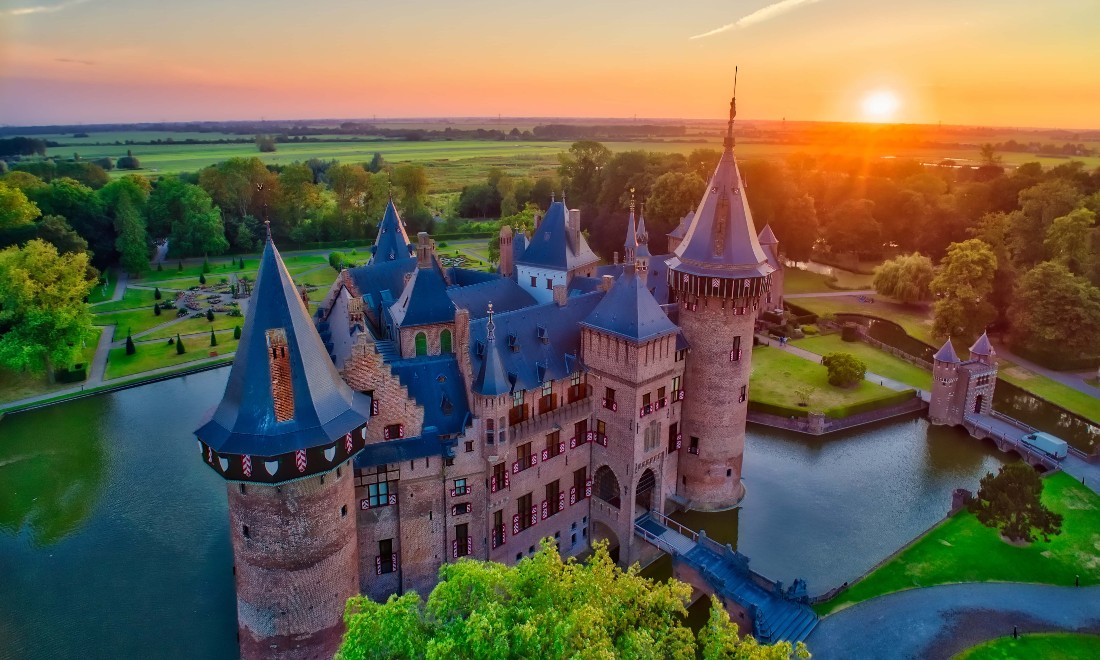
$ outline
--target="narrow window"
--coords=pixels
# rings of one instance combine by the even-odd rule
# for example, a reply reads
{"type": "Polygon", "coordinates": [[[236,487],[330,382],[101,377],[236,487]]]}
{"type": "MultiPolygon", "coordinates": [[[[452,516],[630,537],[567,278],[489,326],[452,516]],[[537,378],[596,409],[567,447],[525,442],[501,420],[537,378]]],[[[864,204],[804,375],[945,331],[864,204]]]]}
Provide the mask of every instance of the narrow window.
{"type": "Polygon", "coordinates": [[[553,289],[553,280],[550,278],[546,278],[546,289],[553,289]]]}
{"type": "Polygon", "coordinates": [[[347,505],[343,505],[341,508],[341,517],[346,517],[347,513],[347,505]]]}
{"type": "Polygon", "coordinates": [[[250,538],[250,530],[248,525],[243,525],[242,529],[242,533],[245,538],[250,538]]]}
{"type": "Polygon", "coordinates": [[[464,523],[455,526],[455,550],[454,555],[457,557],[466,557],[469,553],[469,541],[468,524],[464,523]]]}
{"type": "Polygon", "coordinates": [[[442,354],[447,354],[452,352],[452,336],[450,331],[445,329],[440,333],[440,350],[442,354]]]}
{"type": "Polygon", "coordinates": [[[394,572],[396,563],[393,551],[393,539],[384,539],[379,541],[379,554],[377,558],[376,566],[378,574],[384,574],[394,572]]]}
{"type": "Polygon", "coordinates": [[[486,443],[490,445],[494,444],[495,434],[494,423],[494,419],[486,419],[486,443]]]}
{"type": "Polygon", "coordinates": [[[531,279],[531,287],[536,289],[537,285],[537,277],[535,276],[531,276],[530,281],[531,279]]]}
{"type": "Polygon", "coordinates": [[[465,441],[465,452],[469,453],[474,451],[474,445],[473,441],[465,441]]]}
{"type": "Polygon", "coordinates": [[[427,355],[427,338],[425,332],[418,332],[415,337],[415,356],[423,356],[427,355]]]}

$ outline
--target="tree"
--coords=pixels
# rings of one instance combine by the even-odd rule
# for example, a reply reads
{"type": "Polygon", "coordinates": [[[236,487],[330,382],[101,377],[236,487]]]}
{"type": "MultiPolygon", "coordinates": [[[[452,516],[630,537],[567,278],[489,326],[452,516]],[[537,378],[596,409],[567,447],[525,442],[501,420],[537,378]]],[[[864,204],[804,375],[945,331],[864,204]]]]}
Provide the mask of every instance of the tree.
{"type": "Polygon", "coordinates": [[[878,254],[882,247],[881,227],[873,215],[874,203],[867,199],[849,199],[835,207],[829,214],[829,219],[824,228],[824,237],[831,250],[840,253],[867,254],[878,254]]]}
{"type": "Polygon", "coordinates": [[[37,232],[38,238],[53,244],[60,253],[88,253],[88,242],[72,229],[62,216],[49,215],[41,218],[38,223],[37,232]]]}
{"type": "Polygon", "coordinates": [[[215,333],[213,328],[211,328],[210,339],[210,345],[211,347],[215,347],[218,345],[215,333]]]}
{"type": "Polygon", "coordinates": [[[206,280],[205,275],[204,273],[200,273],[199,278],[199,283],[200,285],[204,285],[206,284],[206,280]]]}
{"type": "Polygon", "coordinates": [[[234,331],[233,335],[235,339],[239,340],[241,336],[241,328],[239,325],[234,327],[234,331]]]}
{"type": "Polygon", "coordinates": [[[256,146],[260,152],[276,152],[276,141],[273,137],[266,135],[257,135],[255,139],[256,146]]]}
{"type": "Polygon", "coordinates": [[[292,231],[303,223],[308,217],[312,217],[320,208],[323,202],[320,188],[314,183],[313,172],[306,164],[295,163],[284,167],[279,176],[279,192],[277,200],[277,210],[284,227],[292,231]]]}
{"type": "Polygon", "coordinates": [[[601,179],[602,171],[612,157],[612,151],[597,141],[584,140],[573,143],[567,152],[559,156],[560,161],[559,172],[563,184],[568,190],[575,203],[581,208],[595,206],[601,191],[601,179]]]}
{"type": "Polygon", "coordinates": [[[858,384],[864,379],[866,372],[866,364],[851,354],[840,352],[836,352],[824,355],[821,362],[828,370],[828,382],[832,385],[839,387],[852,387],[858,384]]]}
{"type": "Polygon", "coordinates": [[[126,355],[134,355],[136,352],[136,347],[130,334],[128,334],[126,339],[125,350],[126,355]]]}
{"type": "Polygon", "coordinates": [[[931,291],[935,297],[933,333],[938,337],[955,337],[969,342],[981,334],[997,314],[989,300],[997,267],[997,259],[988,245],[979,239],[969,239],[960,243],[951,244],[931,285],[931,291]]]}
{"type": "Polygon", "coordinates": [[[377,173],[381,171],[385,165],[384,159],[381,153],[375,152],[373,155],[371,160],[366,167],[367,171],[371,173],[377,173]]]}
{"type": "Polygon", "coordinates": [[[990,143],[984,143],[980,149],[980,160],[983,165],[990,165],[994,166],[1001,165],[1002,159],[995,151],[994,145],[990,143]]]}
{"type": "Polygon", "coordinates": [[[659,176],[654,182],[645,206],[647,226],[651,234],[651,241],[654,236],[667,234],[677,226],[681,218],[694,208],[701,198],[706,187],[706,181],[697,174],[690,172],[668,172],[659,176]]]}
{"type": "Polygon", "coordinates": [[[1007,314],[1011,324],[1010,343],[1039,354],[1094,355],[1100,343],[1100,290],[1083,277],[1075,275],[1064,265],[1056,262],[1043,262],[1020,277],[1007,314]]]}
{"type": "Polygon", "coordinates": [[[425,168],[419,165],[404,164],[398,166],[392,171],[392,184],[400,190],[400,200],[402,217],[408,223],[410,216],[423,207],[426,201],[429,182],[425,168]]]}
{"type": "Polygon", "coordinates": [[[209,323],[214,321],[214,315],[213,310],[212,308],[208,308],[206,312],[206,317],[209,323]]]}
{"type": "Polygon", "coordinates": [[[154,292],[154,300],[158,300],[162,299],[162,295],[159,289],[159,287],[155,287],[154,292]]]}
{"type": "MultiPolygon", "coordinates": [[[[539,212],[539,208],[535,203],[529,202],[524,208],[514,215],[500,219],[500,226],[508,225],[512,230],[513,235],[520,232],[531,231],[534,227],[534,216],[539,212]]],[[[494,264],[500,260],[499,231],[491,236],[488,241],[488,247],[489,261],[494,264]]]]}
{"type": "Polygon", "coordinates": [[[997,268],[994,278],[993,290],[990,297],[990,302],[997,311],[998,317],[1003,320],[1011,301],[1017,277],[1017,271],[1012,261],[1010,252],[1011,228],[1015,223],[1014,216],[1019,215],[1019,210],[1009,213],[999,212],[987,213],[981,216],[976,227],[967,230],[970,235],[983,241],[989,246],[997,260],[997,268]]]}
{"type": "Polygon", "coordinates": [[[1093,263],[1092,238],[1095,233],[1094,227],[1096,216],[1094,212],[1085,208],[1078,208],[1065,215],[1054,219],[1046,235],[1044,246],[1050,259],[1064,265],[1076,275],[1085,275],[1091,273],[1093,263]]]}
{"type": "Polygon", "coordinates": [[[171,177],[160,180],[149,197],[147,211],[150,231],[157,236],[169,235],[169,249],[173,256],[217,255],[229,248],[219,210],[214,207],[210,197],[202,187],[184,183],[177,178],[171,177]]]}
{"type": "Polygon", "coordinates": [[[67,366],[90,334],[91,316],[85,301],[98,279],[89,272],[88,256],[84,252],[60,254],[52,244],[34,238],[22,247],[10,247],[0,252],[0,364],[12,370],[46,371],[50,379],[55,365],[67,366]]]}
{"type": "Polygon", "coordinates": [[[1001,467],[997,475],[989,473],[981,479],[978,493],[968,504],[968,509],[985,526],[1000,530],[1002,535],[1013,541],[1030,543],[1035,540],[1036,531],[1048,544],[1051,536],[1060,534],[1063,517],[1047,508],[1041,503],[1042,482],[1035,470],[1024,462],[1014,462],[1001,467]]]}
{"type": "Polygon", "coordinates": [[[4,182],[0,181],[0,230],[29,224],[41,215],[39,207],[33,202],[29,200],[22,190],[10,187],[4,182]]]}
{"type": "Polygon", "coordinates": [[[127,150],[127,155],[118,159],[116,164],[118,169],[136,170],[141,168],[140,160],[134,156],[131,150],[127,150]]]}
{"type": "Polygon", "coordinates": [[[121,267],[132,275],[139,275],[148,267],[149,255],[149,243],[146,233],[145,223],[139,212],[127,197],[120,197],[115,212],[115,227],[118,237],[116,241],[116,248],[120,255],[119,259],[121,267]]]}
{"type": "Polygon", "coordinates": [[[186,353],[186,349],[179,334],[177,333],[175,340],[176,351],[178,355],[182,355],[186,353]]]}
{"type": "Polygon", "coordinates": [[[92,252],[93,263],[102,268],[117,260],[115,245],[116,236],[111,215],[107,211],[103,200],[95,191],[73,179],[63,177],[52,180],[48,185],[33,189],[28,194],[36,203],[45,215],[57,215],[63,217],[76,232],[87,241],[92,252]]]}
{"type": "Polygon", "coordinates": [[[908,255],[902,255],[885,262],[875,269],[873,285],[878,294],[889,296],[906,303],[911,303],[928,300],[931,294],[929,288],[935,270],[930,258],[915,252],[908,255]]]}
{"type": "Polygon", "coordinates": [[[1054,219],[1066,215],[1076,207],[1080,194],[1076,187],[1062,179],[1049,179],[1019,192],[1019,205],[1022,213],[1014,217],[1016,222],[1012,228],[1012,252],[1017,266],[1024,267],[1032,265],[1044,259],[1044,241],[1054,219]]]}
{"type": "Polygon", "coordinates": [[[761,645],[750,635],[741,638],[738,625],[731,622],[729,615],[716,596],[712,595],[710,613],[707,624],[699,631],[698,638],[702,660],[789,660],[793,657],[802,660],[808,660],[811,656],[804,643],[799,641],[794,647],[788,642],[781,642],[771,645],[761,645]]]}
{"type": "Polygon", "coordinates": [[[159,303],[155,303],[153,308],[155,317],[156,316],[160,316],[162,311],[161,306],[159,303]]]}
{"type": "MultiPolygon", "coordinates": [[[[361,595],[349,599],[345,612],[346,635],[337,657],[346,660],[373,657],[407,658],[482,657],[638,657],[687,659],[696,658],[696,642],[683,621],[691,587],[676,580],[655,582],[640,576],[636,567],[623,572],[608,556],[606,544],[597,544],[593,556],[585,562],[563,561],[550,540],[545,540],[540,551],[512,566],[466,559],[440,567],[440,580],[425,602],[414,592],[392,596],[383,605],[361,595]]],[[[719,615],[708,641],[717,649],[734,645],[719,615]]],[[[742,657],[762,658],[781,657],[777,655],[754,655],[742,657]]]]}

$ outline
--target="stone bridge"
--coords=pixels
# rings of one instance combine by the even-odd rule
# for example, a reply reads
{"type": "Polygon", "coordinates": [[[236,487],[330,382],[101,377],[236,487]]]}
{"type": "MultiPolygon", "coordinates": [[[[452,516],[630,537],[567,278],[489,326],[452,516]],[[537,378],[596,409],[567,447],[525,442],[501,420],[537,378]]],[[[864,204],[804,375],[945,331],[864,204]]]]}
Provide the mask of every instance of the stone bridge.
{"type": "Polygon", "coordinates": [[[705,532],[696,532],[652,510],[635,521],[635,534],[671,556],[675,576],[703,592],[717,595],[731,614],[732,620],[741,624],[742,629],[750,625],[753,636],[762,643],[782,641],[796,642],[804,640],[817,623],[817,616],[808,605],[804,582],[797,579],[791,588],[784,590],[781,583],[772,581],[748,569],[748,558],[732,549],[729,545],[724,546],[706,536],[705,532]]]}
{"type": "Polygon", "coordinates": [[[1061,468],[1059,461],[1048,455],[1031,448],[1022,443],[1023,437],[1036,431],[1033,427],[1000,413],[994,412],[990,415],[978,413],[969,413],[964,418],[964,427],[975,438],[992,441],[1002,452],[1015,453],[1030,465],[1043,471],[1053,471],[1061,468]]]}

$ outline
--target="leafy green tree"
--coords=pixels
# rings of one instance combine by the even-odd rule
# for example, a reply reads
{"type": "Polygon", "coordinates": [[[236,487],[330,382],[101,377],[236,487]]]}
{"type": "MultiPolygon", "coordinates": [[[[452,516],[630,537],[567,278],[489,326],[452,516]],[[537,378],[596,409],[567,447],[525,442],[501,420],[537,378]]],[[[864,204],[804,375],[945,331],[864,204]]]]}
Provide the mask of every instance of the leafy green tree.
{"type": "Polygon", "coordinates": [[[935,271],[931,259],[915,252],[908,255],[902,255],[885,262],[875,269],[873,285],[878,294],[889,296],[906,303],[911,303],[929,300],[931,295],[929,287],[935,271]]]}
{"type": "Polygon", "coordinates": [[[260,152],[276,152],[276,141],[274,137],[266,135],[256,135],[255,142],[257,147],[260,152]]]}
{"type": "Polygon", "coordinates": [[[102,268],[118,260],[115,245],[116,236],[112,219],[106,208],[102,198],[94,190],[70,178],[62,177],[51,181],[48,185],[33,189],[28,194],[36,203],[45,215],[57,215],[63,217],[76,232],[87,241],[93,255],[93,263],[102,268]]]}
{"type": "Polygon", "coordinates": [[[1043,262],[1020,277],[1008,313],[1011,326],[1010,340],[1013,345],[1041,354],[1088,355],[1096,354],[1100,341],[1100,290],[1083,277],[1075,275],[1064,265],[1056,262],[1043,262]]]}
{"type": "Polygon", "coordinates": [[[271,171],[257,158],[242,158],[238,157],[225,160],[202,170],[199,175],[199,184],[211,197],[214,204],[228,215],[239,219],[248,216],[265,219],[264,209],[268,206],[273,207],[278,195],[279,180],[277,175],[271,171]]]}
{"type": "Polygon", "coordinates": [[[823,236],[832,251],[840,253],[863,254],[877,254],[881,252],[882,244],[881,228],[873,213],[875,203],[866,199],[849,199],[835,207],[829,214],[829,218],[823,229],[823,236]]]}
{"type": "Polygon", "coordinates": [[[116,164],[119,169],[137,170],[141,168],[140,160],[132,154],[132,150],[127,150],[127,155],[118,159],[116,164]]]}
{"type": "Polygon", "coordinates": [[[241,328],[239,325],[234,327],[234,331],[233,335],[235,339],[239,340],[241,336],[241,328]]]}
{"type": "Polygon", "coordinates": [[[1049,179],[1019,192],[1019,206],[1022,213],[1014,217],[1016,223],[1012,228],[1012,251],[1016,265],[1022,268],[1037,263],[1045,258],[1045,238],[1054,219],[1066,215],[1077,206],[1080,194],[1076,187],[1061,179],[1049,179]]]}
{"type": "Polygon", "coordinates": [[[1094,212],[1085,208],[1078,208],[1065,215],[1054,219],[1046,235],[1044,246],[1050,258],[1064,265],[1075,274],[1084,275],[1091,273],[1094,259],[1092,250],[1095,231],[1094,227],[1096,216],[1094,212]]]}
{"type": "Polygon", "coordinates": [[[162,311],[161,306],[159,303],[155,303],[153,307],[155,317],[156,316],[160,316],[162,311]]]}
{"type": "Polygon", "coordinates": [[[10,187],[4,182],[0,180],[0,230],[29,224],[35,220],[41,213],[39,208],[34,202],[30,201],[21,189],[10,187]]]}
{"type": "Polygon", "coordinates": [[[315,184],[312,169],[302,163],[295,163],[284,167],[279,176],[279,191],[277,201],[277,210],[282,222],[282,226],[292,231],[301,225],[308,218],[316,214],[323,204],[323,200],[320,187],[315,184]]]}
{"type": "Polygon", "coordinates": [[[90,274],[88,255],[84,252],[60,254],[52,244],[35,238],[22,247],[10,247],[0,252],[0,364],[12,370],[46,371],[52,381],[54,366],[68,366],[91,332],[91,316],[85,300],[96,283],[96,276],[90,274]]]}
{"type": "Polygon", "coordinates": [[[154,300],[158,300],[162,299],[162,295],[159,289],[159,287],[155,287],[154,292],[154,300]]]}
{"type": "Polygon", "coordinates": [[[647,227],[651,232],[651,241],[653,236],[667,234],[679,224],[680,219],[697,205],[706,187],[706,181],[693,172],[667,172],[656,178],[651,189],[645,208],[647,227]]]}
{"type": "Polygon", "coordinates": [[[1060,534],[1063,517],[1044,506],[1041,501],[1043,484],[1035,470],[1026,463],[1019,461],[1002,466],[996,476],[990,473],[981,479],[978,493],[968,504],[968,508],[983,525],[997,529],[1010,540],[1020,542],[1033,542],[1037,533],[1048,543],[1051,536],[1060,534]]]}
{"type": "Polygon", "coordinates": [[[864,378],[866,373],[866,364],[851,354],[842,352],[833,352],[822,357],[821,364],[827,368],[828,374],[828,382],[832,385],[839,387],[852,387],[859,384],[864,378]]]}
{"type": "MultiPolygon", "coordinates": [[[[512,230],[514,234],[533,230],[535,214],[539,213],[539,208],[534,202],[529,202],[524,209],[513,215],[501,219],[498,226],[508,225],[512,230]]],[[[497,263],[500,257],[499,240],[499,229],[489,239],[487,243],[490,263],[497,263]]]]}
{"type": "Polygon", "coordinates": [[[710,615],[707,624],[699,631],[698,638],[702,660],[789,660],[793,657],[802,660],[808,660],[811,656],[804,643],[799,641],[794,647],[788,642],[781,642],[771,645],[761,645],[750,635],[741,637],[738,625],[731,622],[729,615],[716,597],[712,595],[710,615]]]}
{"type": "Polygon", "coordinates": [[[391,178],[393,184],[400,192],[401,213],[404,220],[409,223],[409,216],[413,215],[417,210],[424,208],[427,196],[429,181],[425,168],[420,165],[403,164],[394,168],[391,178]]]}
{"type": "Polygon", "coordinates": [[[120,255],[119,259],[121,267],[131,275],[139,275],[148,267],[149,253],[149,243],[146,233],[144,220],[140,214],[127,197],[121,197],[115,210],[115,226],[118,237],[116,241],[116,248],[120,255]]]}
{"type": "MultiPolygon", "coordinates": [[[[595,206],[602,188],[602,170],[606,167],[612,156],[611,150],[598,141],[584,140],[573,143],[567,152],[559,156],[560,161],[559,172],[563,186],[567,188],[576,205],[580,208],[595,206]]],[[[535,200],[541,204],[546,202],[535,200]]]]}
{"type": "MultiPolygon", "coordinates": [[[[696,642],[683,620],[692,588],[678,581],[654,582],[640,576],[636,566],[624,572],[611,561],[605,545],[597,545],[594,555],[587,562],[563,561],[550,541],[544,541],[541,551],[511,567],[491,562],[464,560],[440,567],[440,580],[425,604],[415,592],[392,597],[382,605],[360,595],[349,600],[344,614],[347,631],[337,657],[346,660],[378,657],[401,658],[491,657],[539,658],[550,657],[634,657],[688,659],[696,658],[696,642]]],[[[711,657],[727,657],[730,650],[756,648],[775,655],[739,655],[734,657],[765,658],[789,657],[791,648],[757,647],[754,642],[738,642],[729,623],[718,616],[706,638],[703,652],[711,657]]]]}
{"type": "Polygon", "coordinates": [[[996,316],[996,312],[989,300],[997,267],[997,259],[989,245],[979,239],[969,239],[960,243],[951,244],[931,285],[931,291],[935,297],[933,333],[938,337],[955,337],[969,342],[981,334],[996,316]]]}
{"type": "Polygon", "coordinates": [[[373,155],[371,160],[366,167],[367,171],[371,173],[377,173],[381,171],[385,165],[384,159],[381,153],[375,152],[373,155]]]}
{"type": "Polygon", "coordinates": [[[214,321],[214,314],[212,308],[208,308],[206,312],[206,317],[209,323],[214,321]]]}
{"type": "Polygon", "coordinates": [[[997,265],[990,302],[997,311],[998,318],[1004,319],[1011,301],[1018,274],[1017,270],[1011,258],[1011,229],[1016,222],[1015,216],[1020,215],[1020,210],[1009,213],[999,212],[987,213],[981,216],[976,226],[969,229],[968,233],[973,237],[983,241],[989,246],[996,258],[997,265]]]}
{"type": "Polygon", "coordinates": [[[63,217],[54,215],[45,216],[38,222],[37,233],[38,238],[53,244],[60,253],[86,253],[88,249],[88,243],[70,227],[63,217]]]}
{"type": "Polygon", "coordinates": [[[184,183],[175,177],[160,180],[150,196],[147,207],[150,231],[155,235],[165,235],[160,233],[166,230],[169,237],[169,250],[173,256],[217,255],[229,248],[219,210],[213,206],[212,200],[202,187],[184,183]]]}

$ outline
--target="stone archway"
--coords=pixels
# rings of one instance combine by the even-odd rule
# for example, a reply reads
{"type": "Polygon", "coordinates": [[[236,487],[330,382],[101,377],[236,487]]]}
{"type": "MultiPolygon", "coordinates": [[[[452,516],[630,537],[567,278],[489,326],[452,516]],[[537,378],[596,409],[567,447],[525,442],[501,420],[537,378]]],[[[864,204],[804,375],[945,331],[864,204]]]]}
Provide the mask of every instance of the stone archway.
{"type": "Polygon", "coordinates": [[[616,508],[621,508],[621,491],[617,477],[611,468],[605,465],[596,470],[594,477],[594,496],[606,502],[616,508]]]}
{"type": "Polygon", "coordinates": [[[985,399],[984,395],[977,395],[975,399],[974,407],[973,412],[981,415],[983,406],[985,399]]]}
{"type": "Polygon", "coordinates": [[[654,496],[656,489],[656,477],[653,471],[647,468],[640,477],[635,492],[635,515],[640,515],[648,512],[654,508],[654,496]]]}
{"type": "Polygon", "coordinates": [[[608,545],[608,552],[613,562],[618,563],[620,556],[620,542],[618,536],[610,526],[598,521],[593,521],[590,530],[591,542],[594,544],[601,541],[606,541],[608,545]]]}

